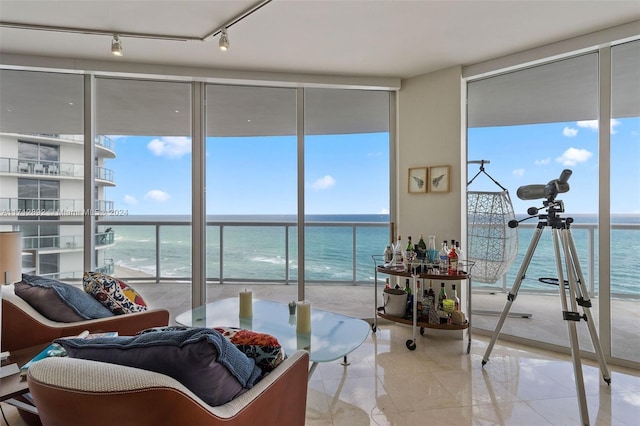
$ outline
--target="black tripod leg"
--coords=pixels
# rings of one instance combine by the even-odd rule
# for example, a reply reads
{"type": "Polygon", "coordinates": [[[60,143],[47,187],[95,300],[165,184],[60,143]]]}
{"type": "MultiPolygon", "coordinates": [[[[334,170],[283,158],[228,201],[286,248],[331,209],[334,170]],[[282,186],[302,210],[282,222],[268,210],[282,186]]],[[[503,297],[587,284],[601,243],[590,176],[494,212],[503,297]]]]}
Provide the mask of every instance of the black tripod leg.
{"type": "Polygon", "coordinates": [[[543,226],[539,224],[533,235],[517,276],[514,282],[514,284],[507,297],[507,302],[498,321],[496,328],[483,357],[482,364],[484,366],[488,362],[490,354],[492,350],[496,340],[499,335],[506,318],[508,316],[511,305],[516,298],[520,286],[525,276],[528,267],[537,246],[543,230],[543,226]]]}

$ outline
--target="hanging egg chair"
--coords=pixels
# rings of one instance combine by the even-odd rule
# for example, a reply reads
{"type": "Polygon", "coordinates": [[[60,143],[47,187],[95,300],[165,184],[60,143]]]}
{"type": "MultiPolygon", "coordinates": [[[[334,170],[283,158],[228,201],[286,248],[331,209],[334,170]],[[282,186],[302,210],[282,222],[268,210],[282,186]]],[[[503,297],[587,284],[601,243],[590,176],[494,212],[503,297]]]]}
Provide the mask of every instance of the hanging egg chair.
{"type": "Polygon", "coordinates": [[[467,191],[468,238],[467,247],[468,260],[475,263],[473,270],[473,282],[494,283],[505,275],[516,258],[518,247],[518,238],[517,229],[508,227],[508,222],[515,219],[512,203],[507,189],[502,186],[485,171],[484,164],[488,164],[489,160],[480,160],[478,161],[470,161],[469,164],[480,164],[480,170],[467,184],[467,188],[482,173],[489,177],[501,190],[492,192],[488,191],[467,191]]]}

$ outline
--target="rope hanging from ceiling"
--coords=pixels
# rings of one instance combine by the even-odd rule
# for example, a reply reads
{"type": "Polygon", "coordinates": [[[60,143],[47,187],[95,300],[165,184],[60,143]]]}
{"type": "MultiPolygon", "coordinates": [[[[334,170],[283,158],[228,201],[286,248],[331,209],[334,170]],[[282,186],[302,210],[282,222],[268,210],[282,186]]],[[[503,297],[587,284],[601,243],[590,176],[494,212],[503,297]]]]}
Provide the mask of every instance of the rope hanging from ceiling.
{"type": "Polygon", "coordinates": [[[501,185],[485,171],[484,165],[489,163],[488,159],[478,161],[470,161],[469,164],[480,164],[480,170],[467,184],[467,188],[481,174],[486,175],[502,190],[498,191],[467,191],[468,237],[468,248],[467,255],[469,260],[475,262],[473,273],[473,282],[494,283],[505,275],[516,258],[518,247],[518,238],[517,229],[508,227],[508,222],[516,218],[508,190],[501,185]]]}

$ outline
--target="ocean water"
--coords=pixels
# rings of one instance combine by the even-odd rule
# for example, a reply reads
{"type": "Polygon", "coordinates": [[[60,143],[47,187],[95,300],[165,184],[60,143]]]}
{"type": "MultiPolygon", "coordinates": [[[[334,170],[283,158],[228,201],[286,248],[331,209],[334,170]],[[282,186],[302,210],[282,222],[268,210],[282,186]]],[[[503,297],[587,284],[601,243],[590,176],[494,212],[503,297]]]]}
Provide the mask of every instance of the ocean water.
{"type": "MultiPolygon", "coordinates": [[[[220,241],[224,246],[223,270],[224,280],[284,280],[287,270],[290,282],[297,280],[297,229],[294,216],[218,216],[207,218],[211,221],[223,222],[222,235],[219,226],[207,226],[207,277],[220,277],[220,241]],[[244,225],[244,222],[259,223],[259,226],[244,225]],[[288,245],[288,265],[286,249],[288,245]]],[[[355,261],[355,281],[360,282],[374,282],[372,254],[381,255],[389,240],[388,215],[314,215],[307,218],[305,254],[306,276],[307,281],[330,282],[351,282],[354,278],[353,266],[355,261]],[[351,256],[355,230],[351,223],[366,224],[376,223],[380,226],[358,226],[355,231],[356,259],[351,256]]],[[[191,277],[191,229],[186,216],[127,216],[126,221],[177,221],[181,224],[162,225],[159,229],[160,271],[162,277],[187,278],[191,277]]],[[[120,225],[114,220],[115,244],[105,255],[119,265],[153,275],[156,273],[156,227],[151,225],[120,225]]],[[[612,293],[640,296],[640,285],[635,277],[640,261],[640,230],[611,230],[611,236],[615,254],[615,265],[623,266],[614,270],[612,276],[612,293]]],[[[545,228],[520,288],[522,290],[544,290],[550,287],[537,281],[542,277],[556,277],[551,228],[545,228]]],[[[512,287],[535,228],[518,227],[518,255],[506,275],[507,289],[512,287]]],[[[572,233],[585,279],[589,282],[587,256],[589,230],[573,227],[572,233]]],[[[640,224],[640,215],[613,216],[614,223],[640,224]]],[[[576,224],[596,224],[596,217],[592,215],[573,215],[576,224]]],[[[597,249],[595,255],[595,286],[597,290],[597,249]]],[[[495,284],[476,284],[483,287],[503,285],[500,281],[495,284]]],[[[594,234],[596,249],[598,242],[597,230],[594,234]]],[[[414,243],[421,233],[418,229],[414,237],[414,243]]],[[[534,219],[527,222],[535,225],[538,221],[534,219]]]]}

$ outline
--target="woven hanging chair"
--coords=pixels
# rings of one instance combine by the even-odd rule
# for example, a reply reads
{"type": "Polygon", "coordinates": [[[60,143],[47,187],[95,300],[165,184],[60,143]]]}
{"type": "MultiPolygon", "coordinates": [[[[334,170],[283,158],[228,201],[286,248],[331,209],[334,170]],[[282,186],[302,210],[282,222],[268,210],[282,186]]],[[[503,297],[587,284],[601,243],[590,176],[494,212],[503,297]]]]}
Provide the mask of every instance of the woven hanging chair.
{"type": "Polygon", "coordinates": [[[467,188],[479,174],[483,173],[491,179],[502,190],[493,192],[479,191],[467,191],[468,237],[468,248],[467,252],[468,260],[474,262],[473,275],[474,282],[489,283],[494,283],[505,275],[516,258],[518,247],[518,238],[517,229],[508,227],[508,222],[515,219],[512,203],[508,191],[484,171],[484,165],[490,162],[486,160],[472,161],[468,163],[480,163],[480,170],[467,184],[467,188]]]}

